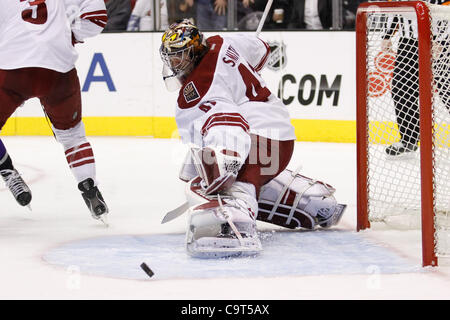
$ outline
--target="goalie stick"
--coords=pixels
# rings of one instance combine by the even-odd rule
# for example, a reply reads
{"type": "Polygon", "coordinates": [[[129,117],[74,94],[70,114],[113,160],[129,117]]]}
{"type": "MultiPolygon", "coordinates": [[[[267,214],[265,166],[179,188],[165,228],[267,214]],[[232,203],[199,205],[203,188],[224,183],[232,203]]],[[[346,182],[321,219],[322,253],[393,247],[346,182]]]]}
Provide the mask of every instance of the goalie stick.
{"type": "Polygon", "coordinates": [[[264,24],[265,20],[272,5],[273,0],[268,0],[268,1],[265,8],[263,15],[260,21],[256,31],[256,36],[259,36],[260,33],[264,24]]]}
{"type": "Polygon", "coordinates": [[[169,222],[180,216],[184,213],[189,209],[189,204],[190,203],[186,202],[185,203],[181,205],[175,209],[168,212],[164,217],[161,223],[162,224],[169,222]]]}

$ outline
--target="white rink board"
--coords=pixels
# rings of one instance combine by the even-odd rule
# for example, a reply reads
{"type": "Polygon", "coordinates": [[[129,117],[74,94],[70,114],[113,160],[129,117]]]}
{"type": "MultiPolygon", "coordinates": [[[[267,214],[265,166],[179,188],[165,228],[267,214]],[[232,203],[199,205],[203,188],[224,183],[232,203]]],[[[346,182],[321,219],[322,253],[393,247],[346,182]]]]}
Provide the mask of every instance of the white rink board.
{"type": "MultiPolygon", "coordinates": [[[[162,33],[119,33],[117,34],[102,34],[76,46],[80,54],[76,65],[82,88],[88,86],[88,90],[82,92],[84,106],[82,116],[114,116],[173,117],[177,93],[168,93],[161,78],[162,63],[158,51],[162,33]],[[109,78],[116,91],[112,91],[107,84],[105,70],[110,74],[109,78]],[[92,81],[94,77],[100,77],[99,81],[92,81]],[[93,65],[95,72],[89,72],[93,65]],[[106,69],[101,68],[102,61],[106,69]]],[[[265,68],[262,74],[272,92],[277,94],[280,81],[284,75],[291,79],[285,82],[283,98],[292,100],[287,106],[293,119],[355,120],[355,32],[266,32],[261,34],[261,38],[271,43],[284,43],[287,63],[283,68],[275,70],[265,68]],[[329,89],[338,76],[339,84],[334,93],[323,91],[329,89]],[[328,81],[321,94],[320,81],[328,81]],[[299,102],[299,89],[302,89],[302,99],[307,101],[299,102]],[[318,101],[320,93],[322,97],[322,102],[318,101]]],[[[40,117],[44,115],[37,99],[32,99],[26,103],[27,108],[20,108],[14,115],[20,117],[40,117]]],[[[211,36],[211,32],[204,35],[211,36]]]]}

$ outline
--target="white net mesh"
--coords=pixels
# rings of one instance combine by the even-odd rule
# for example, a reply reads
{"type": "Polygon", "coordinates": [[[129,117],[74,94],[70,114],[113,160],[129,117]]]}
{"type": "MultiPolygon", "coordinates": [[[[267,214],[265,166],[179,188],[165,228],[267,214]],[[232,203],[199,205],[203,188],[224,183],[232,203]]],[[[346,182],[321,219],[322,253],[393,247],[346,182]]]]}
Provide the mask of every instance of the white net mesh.
{"type": "MultiPolygon", "coordinates": [[[[419,88],[418,26],[414,8],[390,8],[382,9],[368,14],[367,25],[368,37],[367,41],[368,123],[368,152],[369,220],[374,221],[383,221],[406,228],[420,228],[421,197],[420,154],[419,88]]],[[[433,95],[432,111],[433,123],[433,179],[434,193],[436,255],[450,255],[450,72],[450,7],[429,5],[431,11],[433,95]]]]}
{"type": "Polygon", "coordinates": [[[434,160],[434,173],[436,224],[436,245],[437,253],[441,255],[450,255],[450,22],[450,8],[434,5],[430,5],[433,35],[432,40],[432,68],[434,77],[433,86],[433,104],[434,142],[433,146],[434,160]]]}

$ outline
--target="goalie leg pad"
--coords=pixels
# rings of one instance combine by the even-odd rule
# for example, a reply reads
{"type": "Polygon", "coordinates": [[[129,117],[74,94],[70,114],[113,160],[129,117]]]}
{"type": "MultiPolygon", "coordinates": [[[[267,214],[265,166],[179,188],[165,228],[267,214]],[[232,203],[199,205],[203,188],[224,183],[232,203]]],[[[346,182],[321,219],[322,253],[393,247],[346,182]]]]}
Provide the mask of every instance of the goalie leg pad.
{"type": "Polygon", "coordinates": [[[189,255],[198,258],[217,258],[256,255],[262,250],[260,241],[257,234],[254,210],[251,209],[243,199],[242,195],[238,198],[228,195],[221,196],[217,195],[213,196],[205,194],[204,190],[198,185],[200,177],[191,181],[189,203],[195,203],[188,211],[188,226],[186,234],[186,248],[189,255]]]}
{"type": "Polygon", "coordinates": [[[337,224],[340,220],[345,210],[346,205],[338,204],[333,195],[335,191],[333,187],[327,184],[295,173],[289,170],[284,170],[281,174],[262,187],[258,201],[258,219],[267,222],[293,229],[298,228],[314,229],[318,225],[324,228],[327,228],[337,224]]]}
{"type": "Polygon", "coordinates": [[[192,208],[190,213],[186,238],[186,246],[188,254],[194,257],[201,258],[217,258],[241,256],[256,255],[261,251],[261,244],[256,231],[256,222],[242,208],[238,208],[225,203],[222,207],[216,199],[208,203],[192,208]]]}

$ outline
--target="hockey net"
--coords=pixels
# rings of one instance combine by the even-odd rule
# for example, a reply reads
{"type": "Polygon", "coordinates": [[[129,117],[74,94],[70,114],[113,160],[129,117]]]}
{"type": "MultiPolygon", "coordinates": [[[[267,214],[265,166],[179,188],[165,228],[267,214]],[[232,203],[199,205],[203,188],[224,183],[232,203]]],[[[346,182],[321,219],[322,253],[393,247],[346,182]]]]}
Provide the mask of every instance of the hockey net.
{"type": "Polygon", "coordinates": [[[437,257],[450,255],[450,6],[432,5],[417,1],[407,2],[377,2],[365,3],[358,9],[357,26],[357,107],[358,189],[358,230],[370,228],[370,222],[382,221],[394,226],[404,228],[422,228],[423,265],[437,265],[437,257]],[[411,147],[411,151],[395,155],[387,155],[386,147],[401,141],[411,147]]]}

